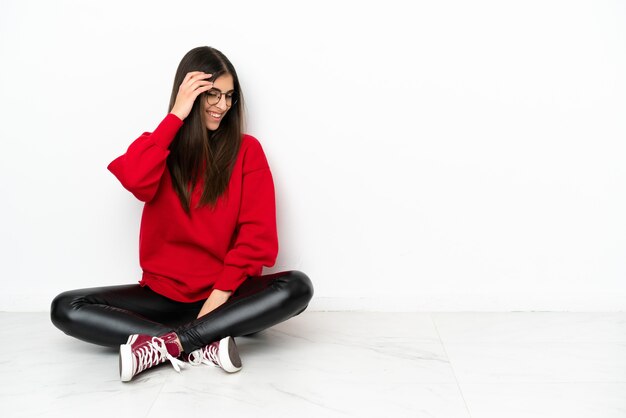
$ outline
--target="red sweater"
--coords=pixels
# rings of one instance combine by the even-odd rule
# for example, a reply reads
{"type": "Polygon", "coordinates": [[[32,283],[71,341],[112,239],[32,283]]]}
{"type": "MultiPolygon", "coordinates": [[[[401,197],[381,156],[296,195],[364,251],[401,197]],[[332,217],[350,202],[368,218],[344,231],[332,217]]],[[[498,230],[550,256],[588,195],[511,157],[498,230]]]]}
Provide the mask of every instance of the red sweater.
{"type": "Polygon", "coordinates": [[[263,266],[274,266],[278,251],[274,184],[271,172],[261,145],[257,139],[249,135],[243,135],[241,147],[226,192],[219,197],[214,212],[209,206],[194,208],[201,197],[203,180],[201,175],[192,193],[191,217],[187,216],[173,187],[166,159],[170,152],[167,148],[184,122],[170,112],[152,133],[146,131],[130,145],[125,153],[111,162],[107,167],[128,191],[141,201],[145,202],[142,215],[139,240],[140,265],[143,271],[141,285],[146,285],[159,294],[181,302],[191,302],[207,299],[213,289],[235,291],[248,276],[261,275],[263,266]]]}

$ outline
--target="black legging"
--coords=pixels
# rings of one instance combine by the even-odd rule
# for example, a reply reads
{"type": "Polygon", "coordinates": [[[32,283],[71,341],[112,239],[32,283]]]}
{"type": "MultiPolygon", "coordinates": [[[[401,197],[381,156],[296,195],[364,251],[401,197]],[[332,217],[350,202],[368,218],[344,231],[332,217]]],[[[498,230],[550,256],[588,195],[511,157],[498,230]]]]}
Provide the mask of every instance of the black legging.
{"type": "Polygon", "coordinates": [[[196,318],[205,301],[185,303],[172,300],[138,284],[81,289],[61,293],[53,301],[51,307],[51,319],[54,325],[65,333],[78,339],[103,346],[115,347],[125,343],[131,334],[145,334],[157,336],[173,331],[177,333],[186,354],[227,336],[233,337],[252,334],[268,328],[299,314],[305,310],[314,293],[311,281],[303,272],[293,270],[261,276],[250,276],[242,283],[225,303],[200,318],[196,318]]]}

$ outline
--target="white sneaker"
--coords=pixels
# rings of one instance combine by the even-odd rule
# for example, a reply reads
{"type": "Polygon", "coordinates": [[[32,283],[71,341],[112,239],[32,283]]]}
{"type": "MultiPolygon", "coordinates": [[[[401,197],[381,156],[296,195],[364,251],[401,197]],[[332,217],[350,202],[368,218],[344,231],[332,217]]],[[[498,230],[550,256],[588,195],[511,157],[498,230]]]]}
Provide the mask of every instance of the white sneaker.
{"type": "Polygon", "coordinates": [[[184,355],[185,360],[194,365],[204,364],[219,367],[230,374],[239,371],[242,367],[241,361],[235,341],[230,335],[220,340],[212,343],[202,348],[196,350],[187,355],[184,355]]]}

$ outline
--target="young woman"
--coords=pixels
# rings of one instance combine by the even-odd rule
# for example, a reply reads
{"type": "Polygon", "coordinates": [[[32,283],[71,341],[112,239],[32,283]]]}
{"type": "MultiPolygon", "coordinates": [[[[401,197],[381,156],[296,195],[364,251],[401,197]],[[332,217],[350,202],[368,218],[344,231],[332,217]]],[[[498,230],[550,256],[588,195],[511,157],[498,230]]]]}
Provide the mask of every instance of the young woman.
{"type": "Polygon", "coordinates": [[[241,370],[241,360],[233,337],[253,334],[297,315],[306,309],[313,295],[313,287],[309,278],[300,271],[287,271],[266,275],[261,275],[263,266],[273,267],[278,251],[273,178],[261,145],[256,138],[243,133],[243,97],[236,71],[230,61],[218,50],[205,46],[192,49],[181,60],[175,76],[168,113],[153,132],[145,132],[130,145],[125,153],[114,160],[107,167],[123,186],[144,204],[139,237],[139,256],[143,274],[139,284],[80,289],[61,293],[52,301],[51,318],[54,325],[70,336],[95,344],[120,348],[120,379],[127,382],[142,371],[169,360],[177,371],[187,363],[196,365],[202,363],[220,367],[228,373],[241,370]]]}

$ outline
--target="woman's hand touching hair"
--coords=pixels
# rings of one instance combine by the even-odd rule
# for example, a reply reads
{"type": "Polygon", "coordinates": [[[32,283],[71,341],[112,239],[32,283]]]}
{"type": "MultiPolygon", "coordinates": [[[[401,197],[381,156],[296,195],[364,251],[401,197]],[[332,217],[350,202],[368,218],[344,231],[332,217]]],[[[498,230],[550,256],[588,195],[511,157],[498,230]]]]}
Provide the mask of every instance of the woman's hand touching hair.
{"type": "Polygon", "coordinates": [[[199,71],[194,71],[187,73],[179,88],[174,105],[170,112],[183,120],[188,116],[191,111],[194,102],[198,95],[212,88],[213,87],[213,83],[203,79],[209,78],[213,75],[199,71]]]}

